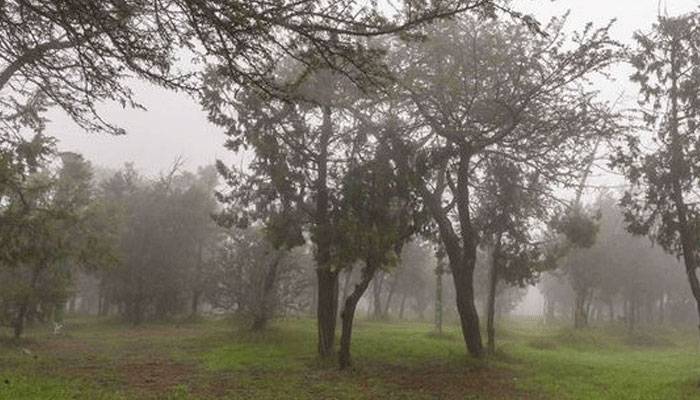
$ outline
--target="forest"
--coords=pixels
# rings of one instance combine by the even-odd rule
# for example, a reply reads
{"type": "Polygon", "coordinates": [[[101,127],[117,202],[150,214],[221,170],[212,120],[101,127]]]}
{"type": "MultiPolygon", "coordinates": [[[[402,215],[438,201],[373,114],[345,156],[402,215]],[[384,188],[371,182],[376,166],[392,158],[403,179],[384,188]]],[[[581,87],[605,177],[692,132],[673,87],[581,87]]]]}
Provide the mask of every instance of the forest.
{"type": "MultiPolygon", "coordinates": [[[[698,3],[675,13],[653,0],[653,20],[635,19],[633,30],[621,30],[612,9],[600,22],[577,23],[594,7],[559,0],[569,11],[547,17],[545,1],[473,0],[0,0],[0,399],[700,399],[700,15],[698,3]],[[130,119],[144,114],[150,131],[176,130],[176,114],[196,113],[206,120],[181,148],[205,146],[203,132],[210,128],[221,141],[205,163],[192,166],[186,150],[153,172],[139,166],[136,145],[115,164],[108,156],[120,150],[65,145],[66,125],[85,144],[99,136],[118,141],[134,137],[112,110],[117,107],[130,119]],[[193,110],[172,109],[163,121],[139,97],[144,85],[191,102],[193,110]]],[[[162,135],[141,143],[153,159],[168,152],[162,135]]]]}

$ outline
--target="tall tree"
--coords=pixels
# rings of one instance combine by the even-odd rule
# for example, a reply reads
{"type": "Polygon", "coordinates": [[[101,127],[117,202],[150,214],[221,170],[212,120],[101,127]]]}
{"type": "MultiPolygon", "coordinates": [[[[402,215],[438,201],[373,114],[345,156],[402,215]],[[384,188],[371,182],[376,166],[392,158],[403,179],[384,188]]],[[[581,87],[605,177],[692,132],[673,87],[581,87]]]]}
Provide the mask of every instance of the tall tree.
{"type": "Polygon", "coordinates": [[[634,37],[637,45],[630,60],[636,71],[631,78],[640,88],[640,112],[648,130],[654,133],[652,138],[653,146],[645,146],[642,138],[634,134],[627,135],[625,143],[619,146],[612,163],[623,172],[632,185],[620,202],[626,209],[625,217],[630,231],[637,234],[648,234],[666,250],[682,257],[690,287],[696,302],[698,313],[700,317],[700,282],[697,275],[699,250],[698,229],[700,218],[696,189],[700,181],[700,139],[698,127],[700,120],[700,32],[700,14],[696,12],[678,17],[660,17],[648,33],[637,32],[634,37]]]}
{"type": "Polygon", "coordinates": [[[478,315],[474,302],[473,273],[481,234],[474,222],[473,210],[479,201],[475,188],[481,183],[485,161],[494,156],[505,158],[526,174],[537,174],[549,190],[557,185],[572,185],[572,179],[580,173],[584,160],[578,155],[591,144],[591,138],[605,133],[607,113],[584,88],[587,78],[604,69],[618,58],[617,45],[608,35],[608,26],[598,29],[589,26],[569,43],[563,31],[563,19],[554,19],[544,30],[550,34],[546,37],[535,34],[522,25],[503,22],[458,18],[452,21],[431,25],[426,31],[428,39],[422,42],[397,44],[397,68],[402,78],[399,87],[405,112],[396,116],[407,120],[403,130],[400,124],[390,136],[400,150],[397,162],[407,171],[414,171],[414,183],[432,217],[438,226],[440,239],[444,245],[454,279],[461,325],[466,347],[474,357],[483,354],[478,315]]]}

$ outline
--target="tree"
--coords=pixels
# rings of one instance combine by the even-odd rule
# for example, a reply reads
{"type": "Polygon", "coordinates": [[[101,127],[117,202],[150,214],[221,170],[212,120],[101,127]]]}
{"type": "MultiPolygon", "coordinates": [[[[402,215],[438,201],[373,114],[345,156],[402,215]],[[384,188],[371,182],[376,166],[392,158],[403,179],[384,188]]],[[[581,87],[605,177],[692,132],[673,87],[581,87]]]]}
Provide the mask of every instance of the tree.
{"type": "Polygon", "coordinates": [[[5,196],[2,203],[2,216],[10,219],[10,224],[2,224],[3,250],[0,271],[2,286],[0,293],[0,308],[13,327],[16,339],[22,335],[27,320],[35,318],[46,319],[62,308],[69,295],[73,267],[95,268],[110,262],[112,254],[107,237],[111,223],[94,199],[91,190],[91,167],[81,156],[73,153],[61,153],[59,171],[51,171],[47,165],[21,179],[22,185],[14,192],[5,196]]]}
{"type": "Polygon", "coordinates": [[[629,230],[636,234],[648,234],[667,251],[682,257],[689,284],[700,316],[700,283],[697,276],[698,262],[698,228],[700,224],[700,217],[695,190],[700,180],[700,154],[697,150],[700,140],[697,127],[700,120],[700,103],[697,96],[700,91],[700,16],[697,12],[677,17],[660,17],[649,33],[637,32],[634,37],[637,45],[629,61],[636,70],[631,79],[640,86],[640,112],[647,129],[655,134],[652,138],[653,148],[644,147],[642,138],[634,134],[627,135],[624,142],[619,146],[611,163],[625,174],[631,185],[620,202],[626,210],[625,217],[629,230]]]}
{"type": "Polygon", "coordinates": [[[245,226],[256,221],[262,221],[266,226],[267,232],[278,239],[272,241],[274,245],[291,248],[304,243],[302,229],[308,230],[315,247],[315,259],[317,267],[317,287],[318,351],[321,356],[329,356],[333,351],[338,301],[338,267],[331,264],[335,245],[331,241],[334,234],[330,214],[333,203],[337,201],[338,186],[342,175],[342,163],[330,162],[336,158],[342,160],[347,129],[340,112],[333,112],[338,91],[343,87],[328,70],[311,78],[310,87],[319,89],[313,102],[288,103],[272,98],[254,89],[242,92],[234,98],[222,97],[230,87],[228,82],[215,75],[205,94],[204,103],[213,122],[225,127],[230,138],[226,145],[229,150],[237,152],[251,146],[256,156],[245,169],[227,167],[222,162],[216,165],[230,189],[227,193],[219,195],[219,200],[227,206],[224,223],[245,226]]]}
{"type": "Polygon", "coordinates": [[[168,88],[195,91],[199,84],[193,79],[199,72],[197,64],[215,63],[221,72],[241,86],[253,85],[278,94],[276,81],[269,73],[281,57],[291,55],[305,63],[320,63],[334,69],[342,69],[350,65],[367,70],[372,69],[373,52],[363,47],[363,38],[402,31],[431,20],[473,10],[492,15],[501,10],[522,18],[496,0],[462,0],[446,2],[405,1],[404,8],[392,18],[375,7],[359,6],[353,0],[331,1],[285,1],[273,3],[258,0],[194,1],[147,1],[129,0],[96,2],[7,0],[0,4],[0,110],[1,137],[21,126],[41,127],[45,122],[42,115],[48,106],[58,105],[80,126],[88,130],[125,133],[100,116],[96,106],[102,101],[115,101],[123,106],[140,107],[124,79],[128,77],[141,78],[168,88]],[[186,66],[180,61],[182,50],[198,62],[186,66]],[[313,52],[317,57],[306,57],[313,52]]]}
{"type": "Polygon", "coordinates": [[[482,347],[478,315],[474,303],[473,274],[480,234],[471,214],[480,201],[475,188],[481,184],[485,162],[495,156],[509,160],[525,175],[537,174],[546,188],[571,185],[585,161],[579,155],[592,144],[591,138],[607,133],[609,114],[583,86],[587,78],[603,70],[618,59],[617,45],[608,35],[608,26],[598,29],[589,26],[568,45],[563,29],[563,20],[555,19],[544,30],[549,36],[536,35],[522,25],[457,17],[452,21],[432,25],[424,29],[429,39],[416,43],[397,43],[397,72],[402,78],[398,88],[404,111],[394,118],[408,120],[397,124],[389,136],[399,150],[396,161],[406,172],[413,171],[413,183],[438,227],[440,240],[444,245],[454,279],[461,325],[466,347],[473,356],[482,356],[482,347]]]}
{"type": "Polygon", "coordinates": [[[149,180],[142,177],[129,165],[101,184],[101,198],[114,209],[118,219],[118,234],[116,239],[119,258],[117,265],[102,274],[103,297],[107,304],[117,305],[122,315],[133,324],[139,324],[149,319],[164,319],[181,313],[200,295],[202,274],[204,266],[212,256],[212,247],[216,242],[217,230],[212,215],[216,212],[213,189],[215,174],[209,169],[202,169],[199,175],[177,172],[180,165],[176,164],[170,172],[155,180],[149,180]]]}
{"type": "Polygon", "coordinates": [[[394,267],[403,246],[420,227],[419,217],[413,217],[416,209],[414,198],[410,189],[397,173],[390,161],[388,143],[378,145],[365,162],[352,165],[344,178],[342,201],[334,219],[337,220],[336,241],[339,247],[339,265],[348,265],[360,259],[363,263],[360,281],[349,296],[345,299],[341,314],[342,324],[339,358],[340,369],[345,369],[351,365],[350,351],[352,328],[356,306],[375,275],[380,269],[394,267]]]}
{"type": "Polygon", "coordinates": [[[206,298],[216,308],[233,312],[247,321],[253,330],[258,331],[265,329],[270,319],[276,314],[296,311],[307,307],[305,294],[310,284],[304,264],[310,260],[303,247],[290,251],[282,249],[275,249],[267,239],[261,227],[252,227],[244,230],[238,229],[227,230],[224,239],[218,244],[212,266],[206,275],[206,298]]]}
{"type": "Polygon", "coordinates": [[[484,242],[490,253],[487,305],[486,311],[487,319],[487,349],[491,354],[495,354],[495,327],[494,323],[497,289],[500,281],[508,285],[516,285],[522,287],[536,280],[544,265],[541,261],[538,246],[534,243],[531,232],[535,229],[537,223],[542,224],[547,217],[547,210],[552,208],[543,197],[547,190],[541,186],[537,173],[526,176],[508,159],[494,157],[485,161],[485,169],[486,177],[476,191],[482,205],[475,217],[475,222],[484,238],[484,242]]]}

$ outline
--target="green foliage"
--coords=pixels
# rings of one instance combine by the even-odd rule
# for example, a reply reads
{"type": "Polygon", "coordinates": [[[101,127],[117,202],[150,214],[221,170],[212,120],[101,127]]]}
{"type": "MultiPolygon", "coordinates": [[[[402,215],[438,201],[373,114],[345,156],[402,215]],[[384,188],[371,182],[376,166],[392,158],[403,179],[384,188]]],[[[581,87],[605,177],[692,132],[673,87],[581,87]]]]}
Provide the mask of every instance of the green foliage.
{"type": "MultiPolygon", "coordinates": [[[[78,268],[104,266],[114,259],[111,243],[107,240],[111,230],[108,218],[94,201],[91,186],[92,172],[91,167],[81,156],[71,153],[60,153],[60,166],[57,171],[52,170],[48,162],[33,166],[40,158],[33,158],[19,150],[18,155],[26,155],[26,163],[13,163],[9,165],[14,171],[14,175],[9,179],[0,204],[0,217],[4,222],[0,227],[0,235],[3,239],[0,249],[0,322],[14,325],[16,335],[20,334],[27,319],[47,319],[60,309],[70,293],[73,272],[78,268]]],[[[40,152],[48,151],[40,144],[29,145],[40,152]]]]}
{"type": "Polygon", "coordinates": [[[638,32],[635,36],[636,45],[629,60],[635,70],[630,79],[639,86],[639,115],[642,122],[642,128],[628,134],[617,145],[610,164],[625,174],[631,185],[621,200],[621,205],[626,209],[625,218],[629,230],[635,234],[649,235],[668,251],[679,255],[683,252],[682,245],[681,231],[685,229],[696,235],[700,232],[700,211],[697,207],[694,190],[700,183],[700,132],[697,128],[700,123],[700,105],[697,94],[700,89],[700,34],[696,28],[700,22],[700,13],[695,12],[677,17],[660,17],[649,32],[638,32]],[[653,146],[644,144],[647,140],[646,136],[650,136],[653,146]]]}
{"type": "Polygon", "coordinates": [[[552,227],[563,234],[566,238],[569,244],[579,248],[590,248],[596,241],[596,237],[599,227],[597,221],[600,217],[586,212],[581,206],[577,205],[568,212],[557,218],[552,221],[552,227]]]}
{"type": "Polygon", "coordinates": [[[217,244],[219,231],[212,218],[217,206],[213,194],[217,181],[213,168],[203,168],[196,174],[174,171],[156,180],[146,180],[128,165],[101,184],[100,197],[105,207],[115,213],[117,231],[113,238],[117,249],[118,260],[113,267],[99,273],[101,295],[107,307],[120,305],[124,316],[133,323],[140,323],[147,319],[172,317],[184,311],[188,301],[192,296],[201,294],[205,270],[217,244]]]}

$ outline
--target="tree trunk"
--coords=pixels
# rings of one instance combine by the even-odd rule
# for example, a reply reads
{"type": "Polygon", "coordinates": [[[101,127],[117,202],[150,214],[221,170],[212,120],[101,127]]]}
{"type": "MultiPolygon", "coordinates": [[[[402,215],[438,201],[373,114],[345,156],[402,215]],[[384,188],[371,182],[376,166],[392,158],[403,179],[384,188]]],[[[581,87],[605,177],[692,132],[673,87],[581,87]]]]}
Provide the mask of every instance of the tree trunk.
{"type": "Polygon", "coordinates": [[[398,278],[399,280],[398,274],[396,274],[393,281],[391,287],[390,285],[390,290],[385,303],[383,311],[382,316],[383,319],[387,319],[389,317],[389,313],[394,293],[398,284],[398,278]]]}
{"type": "Polygon", "coordinates": [[[405,319],[404,318],[405,305],[407,298],[407,294],[403,292],[401,301],[400,303],[399,314],[398,318],[401,320],[405,319]]]}
{"type": "MultiPolygon", "coordinates": [[[[342,292],[340,297],[341,301],[344,301],[349,295],[352,279],[352,270],[353,272],[352,266],[344,270],[345,273],[344,276],[343,287],[342,292]]],[[[338,305],[342,308],[344,303],[338,305]]],[[[339,303],[341,303],[340,300],[339,303]]],[[[338,310],[341,311],[343,310],[338,310]]]]}
{"type": "Polygon", "coordinates": [[[495,354],[495,332],[494,319],[495,313],[496,293],[499,276],[498,272],[500,259],[500,254],[501,238],[499,234],[495,239],[493,251],[491,257],[491,263],[489,273],[489,286],[487,306],[487,348],[490,355],[495,354]]]}
{"type": "Polygon", "coordinates": [[[436,289],[435,312],[435,324],[436,330],[438,334],[442,334],[443,330],[443,284],[444,262],[444,256],[438,253],[437,265],[436,270],[436,289]]]}
{"type": "Polygon", "coordinates": [[[196,288],[192,295],[191,310],[191,316],[195,316],[198,314],[199,306],[201,295],[201,291],[197,289],[196,288]]]}
{"type": "Polygon", "coordinates": [[[342,326],[342,330],[340,342],[339,361],[340,370],[348,368],[351,364],[351,352],[350,354],[352,332],[354,316],[357,304],[365,292],[378,269],[378,265],[368,258],[362,272],[362,277],[360,281],[355,287],[352,293],[345,299],[343,309],[341,313],[342,326]]]}
{"type": "Polygon", "coordinates": [[[331,230],[329,212],[329,193],[327,185],[328,173],[328,153],[332,132],[331,106],[326,105],[321,107],[323,116],[323,124],[319,141],[319,154],[317,158],[318,176],[316,183],[316,202],[315,217],[316,231],[314,236],[316,247],[317,275],[317,314],[318,336],[318,352],[321,357],[328,357],[333,354],[333,350],[338,309],[338,272],[333,269],[331,263],[331,230]]]}
{"type": "Polygon", "coordinates": [[[457,306],[464,338],[468,350],[471,355],[478,358],[483,357],[483,350],[478,313],[475,306],[473,283],[473,276],[476,262],[477,236],[471,221],[470,181],[471,169],[471,154],[469,148],[463,146],[461,150],[457,180],[457,206],[461,240],[461,246],[452,244],[446,247],[455,283],[457,306]],[[458,247],[461,251],[455,252],[458,247]]]}
{"type": "MultiPolygon", "coordinates": [[[[671,88],[670,92],[671,108],[671,116],[669,123],[671,138],[671,164],[672,186],[672,196],[678,219],[678,227],[683,257],[687,275],[691,290],[696,302],[697,313],[700,320],[700,282],[696,274],[698,266],[697,257],[698,246],[694,228],[688,220],[688,211],[681,182],[686,162],[683,153],[683,145],[678,130],[678,79],[680,73],[677,69],[676,56],[678,50],[674,44],[671,54],[671,88]]],[[[700,330],[700,321],[698,326],[700,330]]]]}
{"type": "Polygon", "coordinates": [[[575,293],[574,316],[574,328],[577,329],[583,328],[587,326],[587,312],[586,308],[587,290],[578,289],[575,293]]]}
{"type": "Polygon", "coordinates": [[[377,278],[373,282],[372,288],[373,292],[373,317],[378,320],[382,318],[382,309],[381,294],[383,285],[385,278],[385,273],[377,274],[377,278]]]}
{"type": "Polygon", "coordinates": [[[335,337],[335,330],[337,317],[338,291],[338,276],[337,272],[326,269],[317,269],[318,287],[317,313],[318,325],[318,352],[321,357],[327,357],[332,356],[335,337]]]}
{"type": "Polygon", "coordinates": [[[275,282],[277,281],[278,269],[284,255],[283,250],[277,250],[273,260],[265,276],[262,288],[259,307],[253,321],[251,329],[254,331],[260,331],[265,329],[272,315],[272,311],[274,307],[275,282]]]}

